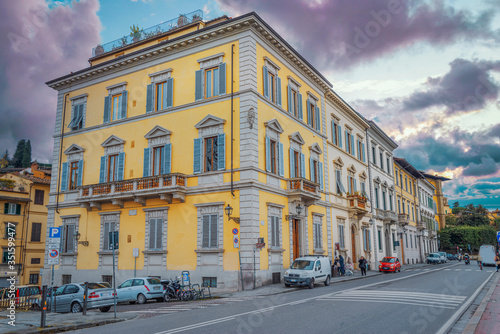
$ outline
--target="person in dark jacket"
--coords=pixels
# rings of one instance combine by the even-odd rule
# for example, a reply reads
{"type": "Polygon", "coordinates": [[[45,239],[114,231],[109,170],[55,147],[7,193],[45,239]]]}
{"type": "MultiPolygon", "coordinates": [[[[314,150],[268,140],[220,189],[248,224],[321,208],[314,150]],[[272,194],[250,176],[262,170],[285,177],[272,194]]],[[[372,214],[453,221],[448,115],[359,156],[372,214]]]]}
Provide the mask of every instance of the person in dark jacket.
{"type": "Polygon", "coordinates": [[[339,255],[339,265],[340,275],[343,276],[345,275],[345,262],[343,257],[341,256],[343,255],[339,255]]]}
{"type": "Polygon", "coordinates": [[[358,261],[359,267],[361,271],[361,275],[363,276],[364,274],[366,277],[366,268],[367,262],[366,260],[362,255],[358,261]]]}

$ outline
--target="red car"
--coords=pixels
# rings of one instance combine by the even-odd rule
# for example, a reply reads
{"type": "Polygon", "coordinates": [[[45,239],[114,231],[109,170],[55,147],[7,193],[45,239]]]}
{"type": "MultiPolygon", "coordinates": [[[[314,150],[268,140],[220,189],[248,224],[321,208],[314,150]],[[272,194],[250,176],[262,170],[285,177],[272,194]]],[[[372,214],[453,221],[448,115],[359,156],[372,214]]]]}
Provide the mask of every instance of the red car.
{"type": "Polygon", "coordinates": [[[401,271],[401,265],[399,259],[395,257],[384,257],[380,262],[379,268],[379,272],[392,272],[401,271]]]}

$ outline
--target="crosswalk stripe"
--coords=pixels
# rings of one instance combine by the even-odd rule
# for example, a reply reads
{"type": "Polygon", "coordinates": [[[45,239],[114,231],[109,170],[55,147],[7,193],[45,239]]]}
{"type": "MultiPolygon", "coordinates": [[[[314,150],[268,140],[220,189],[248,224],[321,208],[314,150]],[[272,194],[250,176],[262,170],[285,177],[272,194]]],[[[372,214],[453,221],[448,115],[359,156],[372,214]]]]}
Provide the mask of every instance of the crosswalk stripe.
{"type": "MultiPolygon", "coordinates": [[[[427,296],[393,296],[399,300],[420,300],[434,302],[446,302],[460,304],[463,300],[464,299],[446,298],[436,297],[432,298],[427,296]]],[[[360,295],[348,295],[348,297],[361,298],[375,298],[379,299],[383,296],[371,296],[359,294],[360,295]]],[[[342,296],[341,294],[340,297],[342,296]]]]}
{"type": "Polygon", "coordinates": [[[466,296],[458,296],[442,294],[438,294],[418,292],[397,291],[385,290],[355,290],[350,292],[342,293],[340,294],[346,294],[359,293],[386,296],[389,294],[397,295],[412,296],[421,296],[432,297],[453,298],[462,299],[462,300],[466,298],[466,296]]]}
{"type": "MultiPolygon", "coordinates": [[[[413,302],[391,301],[390,302],[378,299],[374,300],[351,299],[352,301],[374,302],[377,303],[387,303],[400,304],[416,306],[426,306],[436,308],[456,309],[454,307],[443,305],[435,304],[417,303],[413,302]]],[[[348,298],[322,298],[317,300],[329,301],[334,300],[345,301],[349,301],[350,299],[348,298]]]]}

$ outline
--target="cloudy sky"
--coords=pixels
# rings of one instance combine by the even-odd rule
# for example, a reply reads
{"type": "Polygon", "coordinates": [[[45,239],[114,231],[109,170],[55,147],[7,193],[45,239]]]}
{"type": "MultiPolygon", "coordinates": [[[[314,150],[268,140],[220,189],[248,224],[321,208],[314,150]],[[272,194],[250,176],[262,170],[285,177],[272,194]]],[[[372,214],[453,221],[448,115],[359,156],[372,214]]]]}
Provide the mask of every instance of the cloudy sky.
{"type": "Polygon", "coordinates": [[[0,153],[8,149],[12,156],[18,139],[31,139],[34,158],[47,163],[52,154],[56,97],[56,93],[43,83],[51,79],[87,67],[92,48],[99,43],[111,41],[127,34],[132,23],[146,28],[198,9],[203,9],[205,21],[225,14],[232,17],[252,11],[256,12],[333,83],[335,91],[367,118],[375,120],[400,145],[394,155],[404,157],[418,169],[447,176],[454,179],[446,183],[445,192],[451,202],[483,204],[491,210],[500,206],[500,3],[496,0],[405,1],[401,0],[194,0],[82,0],[78,1],[32,0],[0,1],[0,153]]]}

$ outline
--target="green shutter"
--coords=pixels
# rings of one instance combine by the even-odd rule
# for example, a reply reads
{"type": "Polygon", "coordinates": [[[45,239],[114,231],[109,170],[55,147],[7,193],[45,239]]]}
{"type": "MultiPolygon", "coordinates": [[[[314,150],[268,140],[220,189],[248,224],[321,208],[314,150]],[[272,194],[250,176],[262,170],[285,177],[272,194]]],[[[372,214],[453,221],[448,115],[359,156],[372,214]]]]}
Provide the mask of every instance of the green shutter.
{"type": "Polygon", "coordinates": [[[280,78],[276,76],[276,88],[277,86],[276,98],[277,104],[280,106],[282,106],[281,86],[281,80],[280,78]]]}
{"type": "Polygon", "coordinates": [[[321,125],[320,118],[320,112],[319,107],[316,106],[315,109],[315,120],[316,122],[315,127],[319,132],[320,130],[320,123],[321,125]]]}
{"type": "Polygon", "coordinates": [[[310,177],[311,181],[314,181],[315,177],[314,164],[314,162],[312,158],[310,158],[310,177]]]}
{"type": "Polygon", "coordinates": [[[263,66],[263,93],[266,98],[269,98],[269,77],[268,70],[266,66],[263,66]]]}
{"type": "Polygon", "coordinates": [[[292,148],[291,147],[289,151],[290,163],[290,178],[294,178],[296,177],[295,172],[295,165],[294,156],[294,152],[292,148]]]}
{"type": "Polygon", "coordinates": [[[16,215],[20,215],[21,213],[21,206],[20,204],[16,204],[16,215]]]}
{"type": "Polygon", "coordinates": [[[319,169],[318,174],[319,172],[319,177],[320,189],[323,190],[324,188],[324,183],[323,179],[324,175],[323,177],[324,172],[323,167],[323,163],[319,162],[319,169]]]}
{"type": "Polygon", "coordinates": [[[338,125],[338,144],[339,148],[342,148],[342,134],[341,136],[342,130],[341,132],[341,127],[342,126],[338,125]]]}
{"type": "Polygon", "coordinates": [[[202,165],[202,139],[200,138],[195,138],[194,141],[194,147],[193,168],[193,172],[194,174],[199,173],[201,173],[202,165]]]}
{"type": "Polygon", "coordinates": [[[99,183],[105,183],[106,181],[106,156],[103,156],[101,157],[100,166],[99,183]]]}
{"type": "Polygon", "coordinates": [[[81,186],[82,185],[83,169],[83,163],[84,163],[83,159],[78,161],[78,169],[77,182],[77,186],[81,186]]]}
{"type": "Polygon", "coordinates": [[[173,106],[173,78],[169,78],[166,83],[167,87],[167,95],[166,93],[167,98],[166,103],[166,107],[168,108],[173,106]]]}
{"type": "Polygon", "coordinates": [[[279,143],[279,163],[279,175],[283,177],[284,177],[284,151],[283,144],[281,143],[279,143]]]}
{"type": "Polygon", "coordinates": [[[164,155],[163,174],[170,174],[171,172],[171,166],[172,148],[172,144],[166,144],[164,147],[164,155]]]}
{"type": "Polygon", "coordinates": [[[121,98],[121,107],[120,114],[118,117],[121,119],[123,119],[127,117],[127,109],[128,93],[127,91],[123,91],[121,98]]]}
{"type": "Polygon", "coordinates": [[[267,135],[265,138],[266,156],[266,171],[269,172],[271,171],[271,160],[270,143],[270,139],[267,135]]]}
{"type": "Polygon", "coordinates": [[[305,178],[305,155],[302,153],[300,153],[300,162],[301,166],[300,171],[301,174],[300,177],[305,178]]]}
{"type": "Polygon", "coordinates": [[[110,121],[110,117],[111,101],[110,102],[111,96],[106,96],[105,98],[104,105],[103,122],[103,123],[107,123],[110,121]]]}
{"type": "Polygon", "coordinates": [[[302,94],[299,93],[298,96],[298,118],[302,120],[303,120],[303,115],[302,98],[302,94]]]}
{"type": "Polygon", "coordinates": [[[120,152],[118,156],[117,173],[117,181],[122,181],[124,178],[124,166],[125,154],[123,151],[121,154],[120,152]]]}
{"type": "Polygon", "coordinates": [[[227,64],[223,63],[219,65],[219,95],[222,95],[226,94],[226,65],[227,64]]]}
{"type": "Polygon", "coordinates": [[[217,145],[218,157],[218,170],[225,170],[225,135],[224,133],[218,135],[217,145]]]}
{"type": "Polygon", "coordinates": [[[153,84],[149,84],[148,86],[147,84],[147,88],[146,107],[146,113],[149,113],[153,111],[153,105],[154,99],[153,84]]]}
{"type": "Polygon", "coordinates": [[[292,107],[292,99],[291,88],[289,84],[288,86],[288,112],[292,113],[293,112],[292,107]]]}
{"type": "Polygon", "coordinates": [[[61,185],[60,189],[61,191],[65,191],[67,190],[68,182],[68,170],[69,164],[66,162],[62,164],[61,173],[61,185]]]}
{"type": "Polygon", "coordinates": [[[150,156],[151,148],[146,148],[144,149],[143,166],[143,177],[147,177],[150,176],[150,156]]]}
{"type": "Polygon", "coordinates": [[[195,101],[201,100],[203,98],[202,91],[202,70],[199,70],[195,72],[195,101]]]}
{"type": "Polygon", "coordinates": [[[9,204],[10,203],[4,203],[4,214],[8,214],[9,204]]]}
{"type": "Polygon", "coordinates": [[[307,124],[311,126],[315,126],[312,123],[312,114],[311,105],[309,101],[309,100],[306,101],[307,117],[307,124]]]}

